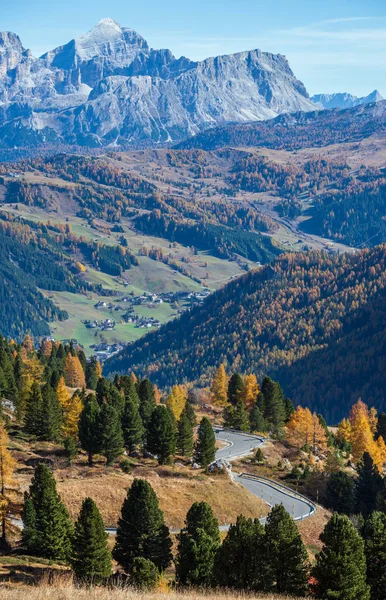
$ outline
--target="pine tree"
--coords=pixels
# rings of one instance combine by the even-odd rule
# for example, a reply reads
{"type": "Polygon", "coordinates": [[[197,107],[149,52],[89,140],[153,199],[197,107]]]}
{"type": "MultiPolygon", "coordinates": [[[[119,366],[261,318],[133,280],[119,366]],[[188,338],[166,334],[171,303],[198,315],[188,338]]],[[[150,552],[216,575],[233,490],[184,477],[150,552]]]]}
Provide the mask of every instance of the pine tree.
{"type": "Polygon", "coordinates": [[[177,450],[177,454],[188,458],[192,457],[193,453],[193,431],[191,423],[185,411],[181,415],[178,425],[177,450]]]}
{"type": "Polygon", "coordinates": [[[72,567],[77,578],[83,581],[90,582],[94,584],[98,584],[111,575],[112,569],[112,558],[107,543],[108,535],[105,531],[103,520],[99,511],[94,501],[90,498],[86,498],[83,502],[79,516],[75,524],[75,529],[73,541],[73,549],[71,563],[72,567]]]}
{"type": "Polygon", "coordinates": [[[355,487],[355,511],[361,514],[366,518],[376,509],[377,503],[377,496],[382,490],[382,478],[374,464],[373,460],[369,453],[365,452],[363,458],[358,467],[358,476],[355,487]]]}
{"type": "Polygon", "coordinates": [[[339,471],[331,474],[327,482],[326,489],[326,506],[336,512],[348,515],[352,514],[354,506],[354,483],[353,478],[348,475],[345,471],[339,471]]]}
{"type": "Polygon", "coordinates": [[[220,545],[220,538],[218,521],[214,516],[211,507],[205,502],[197,502],[192,505],[187,514],[185,525],[178,536],[178,547],[176,563],[176,579],[179,584],[193,586],[205,586],[210,585],[212,581],[215,557],[220,545]]]}
{"type": "Polygon", "coordinates": [[[326,526],[320,538],[324,545],[321,552],[316,557],[316,563],[312,572],[316,582],[314,589],[316,596],[321,599],[348,600],[370,600],[369,587],[366,582],[366,564],[363,541],[354,526],[350,521],[347,516],[334,514],[326,526]]]}
{"type": "Polygon", "coordinates": [[[187,417],[193,429],[194,428],[195,428],[197,424],[197,420],[195,412],[193,407],[189,400],[186,404],[183,412],[187,417]]]}
{"type": "Polygon", "coordinates": [[[275,431],[276,431],[282,427],[285,421],[284,395],[280,385],[268,377],[265,377],[262,384],[262,391],[264,398],[265,408],[264,417],[273,427],[275,431]]]}
{"type": "Polygon", "coordinates": [[[383,412],[379,414],[377,425],[376,434],[376,438],[382,437],[385,441],[386,439],[386,413],[383,412]]]}
{"type": "Polygon", "coordinates": [[[167,464],[175,453],[176,445],[176,434],[175,425],[173,421],[172,414],[165,406],[160,405],[155,408],[149,421],[146,439],[146,449],[151,453],[157,456],[159,464],[167,464]]]}
{"type": "Polygon", "coordinates": [[[287,423],[290,419],[292,415],[295,411],[295,408],[290,398],[286,397],[284,401],[285,417],[285,422],[287,423]]]}
{"type": "Polygon", "coordinates": [[[174,385],[167,399],[166,405],[172,412],[177,422],[178,421],[185,407],[187,400],[187,390],[185,386],[181,385],[174,385]]]}
{"type": "Polygon", "coordinates": [[[42,404],[40,428],[39,437],[44,440],[49,441],[57,441],[60,435],[62,420],[62,415],[60,405],[55,391],[49,384],[43,385],[42,394],[42,404]]]}
{"type": "Polygon", "coordinates": [[[121,376],[119,384],[124,393],[125,401],[130,401],[135,404],[138,409],[140,402],[136,386],[131,376],[121,376]]]}
{"type": "Polygon", "coordinates": [[[36,467],[28,495],[26,496],[27,506],[23,512],[23,518],[26,517],[26,533],[23,538],[27,545],[29,551],[37,556],[54,560],[68,560],[71,554],[71,541],[73,530],[68,514],[56,490],[56,482],[50,470],[46,465],[39,463],[36,467]]]}
{"type": "Polygon", "coordinates": [[[81,446],[88,454],[88,460],[90,467],[93,463],[93,455],[101,452],[102,448],[100,422],[100,414],[101,410],[94,396],[89,396],[86,401],[79,420],[79,429],[78,433],[81,446]]]}
{"type": "Polygon", "coordinates": [[[386,514],[381,512],[373,512],[366,521],[362,529],[362,536],[364,540],[364,548],[367,566],[367,583],[369,584],[371,592],[371,600],[384,600],[386,587],[386,514]]]}
{"type": "Polygon", "coordinates": [[[1,545],[2,549],[5,550],[9,548],[7,537],[7,514],[10,501],[9,489],[16,462],[8,449],[9,441],[8,435],[4,421],[0,421],[0,515],[2,528],[1,545]]]}
{"type": "Polygon", "coordinates": [[[23,545],[28,552],[32,554],[35,548],[36,544],[36,538],[37,534],[36,527],[36,515],[34,505],[27,491],[24,494],[24,502],[22,512],[23,529],[22,534],[22,541],[23,545]]]}
{"type": "Polygon", "coordinates": [[[257,404],[256,403],[252,410],[250,416],[250,428],[252,432],[264,433],[264,432],[268,431],[268,427],[266,422],[257,404]]]}
{"type": "Polygon", "coordinates": [[[124,442],[121,424],[119,416],[114,407],[108,404],[104,404],[101,409],[99,421],[101,452],[106,459],[107,465],[111,465],[123,452],[124,442]]]}
{"type": "Polygon", "coordinates": [[[134,559],[130,580],[131,585],[136,589],[149,590],[156,588],[160,580],[160,574],[157,568],[153,562],[142,557],[138,557],[134,559]]]}
{"type": "Polygon", "coordinates": [[[29,434],[33,435],[38,436],[40,433],[42,410],[42,397],[40,385],[35,381],[32,385],[31,390],[29,394],[26,406],[25,417],[25,429],[29,434]]]}
{"type": "Polygon", "coordinates": [[[230,526],[228,533],[218,551],[216,556],[214,568],[214,579],[218,586],[247,591],[266,591],[266,572],[267,568],[264,543],[265,539],[265,531],[258,519],[253,520],[240,515],[237,519],[236,524],[230,526]]]}
{"type": "Polygon", "coordinates": [[[236,406],[239,400],[242,400],[244,391],[244,385],[242,377],[239,373],[234,373],[230,378],[228,385],[227,396],[228,402],[234,406],[236,406]]]}
{"type": "Polygon", "coordinates": [[[268,516],[265,531],[265,547],[268,566],[266,577],[267,586],[271,583],[273,590],[280,594],[286,594],[300,596],[305,596],[308,585],[308,562],[307,564],[308,555],[297,527],[294,521],[282,505],[275,505],[268,516]]]}
{"type": "Polygon", "coordinates": [[[152,487],[145,479],[135,479],[122,506],[121,516],[118,523],[116,542],[113,552],[114,559],[122,566],[126,573],[131,573],[134,561],[138,556],[152,561],[161,572],[171,564],[172,558],[171,550],[172,544],[168,529],[164,522],[164,516],[159,506],[157,497],[152,487]]]}
{"type": "Polygon", "coordinates": [[[93,357],[87,362],[85,370],[86,388],[92,390],[96,390],[97,385],[98,381],[101,376],[100,365],[95,357],[93,357]]]}
{"type": "Polygon", "coordinates": [[[127,395],[125,398],[125,408],[122,420],[122,428],[124,439],[124,444],[128,453],[135,452],[143,437],[144,429],[138,408],[138,404],[133,400],[131,395],[127,395]]]}
{"type": "Polygon", "coordinates": [[[86,387],[86,382],[84,373],[82,365],[78,357],[71,354],[71,351],[67,356],[64,368],[66,385],[73,388],[81,388],[86,387]]]}
{"type": "Polygon", "coordinates": [[[212,384],[211,388],[211,392],[213,403],[217,406],[221,407],[226,406],[228,400],[227,393],[228,379],[226,374],[225,365],[221,364],[215,374],[212,384]]]}
{"type": "Polygon", "coordinates": [[[210,422],[207,417],[203,417],[200,423],[198,431],[198,437],[195,445],[194,460],[204,468],[206,469],[215,459],[216,447],[216,442],[214,432],[210,422]]]}
{"type": "Polygon", "coordinates": [[[148,379],[143,379],[140,383],[138,387],[138,393],[140,402],[139,409],[143,424],[146,430],[152,414],[156,407],[156,405],[154,393],[154,389],[151,383],[148,379]]]}

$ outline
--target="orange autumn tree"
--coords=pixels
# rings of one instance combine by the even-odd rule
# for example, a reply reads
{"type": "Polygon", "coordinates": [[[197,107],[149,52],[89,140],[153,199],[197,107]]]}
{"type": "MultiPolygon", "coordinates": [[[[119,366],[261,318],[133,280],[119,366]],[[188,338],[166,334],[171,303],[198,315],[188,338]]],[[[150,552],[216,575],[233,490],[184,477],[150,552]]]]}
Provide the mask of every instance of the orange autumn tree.
{"type": "Polygon", "coordinates": [[[2,527],[2,547],[6,548],[8,544],[7,539],[7,514],[9,503],[10,503],[9,490],[16,462],[8,449],[9,441],[8,434],[3,420],[0,424],[0,515],[2,527]]]}
{"type": "Polygon", "coordinates": [[[80,361],[78,357],[73,355],[69,353],[66,358],[64,370],[65,376],[65,381],[67,386],[74,388],[82,388],[86,386],[85,375],[80,361]]]}
{"type": "Polygon", "coordinates": [[[247,411],[250,412],[254,405],[258,395],[260,391],[260,387],[254,374],[250,374],[245,376],[244,382],[244,386],[242,396],[242,400],[247,411]]]}
{"type": "Polygon", "coordinates": [[[287,439],[290,444],[300,449],[302,448],[309,447],[314,454],[318,451],[324,450],[327,446],[327,439],[325,431],[319,420],[318,416],[314,412],[313,415],[309,409],[298,406],[287,424],[287,439]]]}
{"type": "Polygon", "coordinates": [[[226,406],[228,402],[227,394],[228,386],[228,379],[225,368],[225,364],[221,364],[216,372],[212,383],[211,390],[211,394],[213,403],[217,406],[222,407],[226,406]]]}
{"type": "Polygon", "coordinates": [[[377,420],[375,409],[368,409],[367,405],[359,399],[353,406],[350,413],[349,420],[351,428],[350,440],[352,445],[352,456],[355,463],[359,462],[365,452],[370,454],[379,471],[381,471],[383,466],[386,461],[386,446],[382,436],[375,440],[374,433],[376,432],[377,420]]]}

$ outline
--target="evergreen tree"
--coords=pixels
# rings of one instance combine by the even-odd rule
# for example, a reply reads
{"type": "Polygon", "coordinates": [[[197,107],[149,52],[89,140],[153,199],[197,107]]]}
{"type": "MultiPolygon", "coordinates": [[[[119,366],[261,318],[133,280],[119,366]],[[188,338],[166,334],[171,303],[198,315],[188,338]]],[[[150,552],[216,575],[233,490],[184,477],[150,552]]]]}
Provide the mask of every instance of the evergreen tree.
{"type": "Polygon", "coordinates": [[[264,397],[263,393],[260,391],[257,397],[256,401],[256,405],[259,409],[264,418],[265,418],[265,409],[266,409],[264,397]]]}
{"type": "Polygon", "coordinates": [[[284,395],[280,385],[268,377],[265,377],[262,384],[262,391],[264,398],[265,408],[264,417],[276,431],[282,427],[285,421],[284,395]]]}
{"type": "Polygon", "coordinates": [[[188,458],[192,457],[193,453],[193,431],[191,423],[185,411],[181,415],[178,425],[177,450],[177,454],[188,458]]]}
{"type": "Polygon", "coordinates": [[[215,459],[216,447],[216,442],[214,432],[210,422],[206,417],[202,417],[198,431],[198,437],[195,445],[194,460],[204,468],[206,469],[215,459]]]}
{"type": "Polygon", "coordinates": [[[218,521],[214,516],[211,507],[205,502],[195,502],[187,513],[185,525],[178,536],[178,549],[176,563],[176,579],[179,584],[193,586],[206,586],[211,584],[213,576],[214,563],[217,551],[220,545],[220,538],[218,521]]]}
{"type": "Polygon", "coordinates": [[[248,415],[245,409],[244,403],[242,401],[238,401],[235,407],[233,406],[228,406],[224,411],[224,427],[232,428],[236,430],[245,432],[250,430],[250,427],[248,415]]]}
{"type": "Polygon", "coordinates": [[[252,409],[250,416],[250,428],[252,432],[256,432],[263,433],[267,431],[268,427],[266,422],[262,414],[260,409],[256,403],[252,409]]]}
{"type": "Polygon", "coordinates": [[[155,564],[148,559],[142,557],[138,557],[134,559],[130,580],[131,585],[135,588],[138,589],[148,590],[156,588],[160,579],[160,574],[155,564]]]}
{"type": "Polygon", "coordinates": [[[56,490],[56,482],[50,470],[46,465],[39,463],[36,467],[26,500],[27,504],[23,512],[23,518],[26,518],[26,532],[23,537],[29,551],[35,555],[53,560],[68,560],[71,554],[71,541],[73,530],[68,514],[56,490]]]}
{"type": "Polygon", "coordinates": [[[386,587],[386,514],[381,512],[373,512],[366,521],[362,529],[362,536],[364,540],[364,547],[367,566],[367,583],[369,584],[371,592],[371,600],[384,600],[386,587]]]}
{"type": "Polygon", "coordinates": [[[386,440],[386,413],[383,412],[379,414],[377,423],[376,434],[375,436],[377,440],[380,436],[381,437],[385,440],[386,440]]]}
{"type": "Polygon", "coordinates": [[[135,407],[139,408],[139,403],[140,403],[138,394],[137,389],[133,380],[131,376],[121,376],[119,382],[119,386],[123,391],[126,402],[129,401],[133,402],[137,406],[135,407]]]}
{"type": "Polygon", "coordinates": [[[110,551],[107,544],[108,535],[105,531],[103,520],[95,503],[91,498],[86,498],[83,502],[79,516],[75,524],[75,531],[73,539],[73,548],[71,564],[77,578],[81,580],[97,584],[111,575],[112,570],[111,566],[112,560],[110,551]]]}
{"type": "Polygon", "coordinates": [[[36,546],[36,539],[37,535],[36,526],[36,515],[34,505],[27,491],[24,494],[24,502],[22,512],[23,529],[22,532],[22,543],[23,545],[29,553],[33,553],[36,546]]]}
{"type": "Polygon", "coordinates": [[[189,420],[192,427],[193,428],[195,428],[197,424],[197,420],[195,412],[193,407],[191,403],[188,401],[185,406],[183,413],[184,414],[186,415],[189,420]]]}
{"type": "Polygon", "coordinates": [[[138,387],[138,394],[140,403],[139,407],[139,411],[142,419],[143,424],[146,430],[152,414],[156,407],[156,403],[155,398],[153,385],[151,383],[148,379],[143,379],[140,383],[138,387]]]}
{"type": "Polygon", "coordinates": [[[95,357],[93,357],[87,362],[85,370],[86,387],[91,390],[96,390],[97,385],[98,381],[97,368],[97,361],[95,357]]]}
{"type": "Polygon", "coordinates": [[[345,515],[334,514],[326,526],[320,538],[324,545],[321,552],[316,557],[316,563],[312,572],[316,582],[314,589],[316,596],[321,599],[348,600],[370,600],[369,587],[366,582],[366,564],[363,541],[354,526],[345,515]]]}
{"type": "Polygon", "coordinates": [[[146,449],[150,452],[158,457],[159,464],[165,464],[169,462],[171,458],[175,453],[176,445],[176,436],[175,425],[170,412],[165,406],[160,405],[155,408],[152,414],[148,425],[148,429],[146,439],[146,449]]]}
{"type": "Polygon", "coordinates": [[[159,507],[157,496],[149,483],[145,480],[135,479],[122,506],[122,510],[117,529],[116,542],[113,552],[114,559],[122,566],[126,573],[131,573],[135,558],[141,557],[152,561],[161,572],[171,564],[172,558],[171,550],[172,544],[168,529],[165,525],[163,513],[159,507]]]}
{"type": "Polygon", "coordinates": [[[33,382],[29,396],[28,396],[25,414],[25,429],[29,434],[37,436],[40,434],[41,427],[42,405],[42,395],[40,386],[37,382],[33,382]]]}
{"type": "Polygon", "coordinates": [[[133,399],[133,395],[129,394],[125,396],[125,407],[122,419],[122,427],[125,447],[128,453],[134,452],[140,444],[144,433],[144,429],[138,408],[138,404],[133,399]]]}
{"type": "Polygon", "coordinates": [[[295,408],[290,398],[286,397],[284,401],[285,420],[286,424],[290,419],[292,415],[295,411],[295,408]]]}
{"type": "Polygon", "coordinates": [[[40,423],[40,428],[39,437],[44,440],[49,441],[57,441],[60,435],[62,420],[62,414],[61,409],[55,390],[47,383],[42,390],[42,405],[40,423]]]}
{"type": "Polygon", "coordinates": [[[271,587],[276,593],[300,596],[305,596],[308,587],[307,564],[308,555],[297,527],[294,521],[282,505],[275,505],[268,516],[265,531],[265,548],[268,565],[266,577],[267,587],[271,587]]]}
{"type": "Polygon", "coordinates": [[[264,544],[265,538],[265,531],[258,519],[252,520],[240,515],[237,519],[236,524],[231,525],[225,539],[217,552],[214,569],[214,580],[219,586],[246,591],[264,591],[266,587],[266,572],[267,568],[264,544]]]}
{"type": "Polygon", "coordinates": [[[99,425],[100,434],[101,452],[106,459],[107,465],[111,465],[117,457],[119,457],[123,452],[124,441],[120,419],[117,411],[111,404],[104,404],[100,412],[99,425]]]}
{"type": "Polygon", "coordinates": [[[348,515],[352,514],[354,505],[354,480],[345,471],[339,471],[331,474],[327,482],[326,489],[326,506],[336,512],[348,515]]]}
{"type": "Polygon", "coordinates": [[[356,481],[354,493],[355,499],[355,512],[362,514],[366,518],[376,509],[377,505],[378,496],[382,491],[382,479],[377,468],[375,466],[372,458],[369,453],[365,452],[361,461],[358,466],[358,477],[356,481]]]}
{"type": "Polygon", "coordinates": [[[239,373],[236,373],[231,376],[229,381],[228,386],[227,394],[228,402],[234,406],[236,406],[239,400],[242,400],[243,395],[244,387],[243,379],[239,373]]]}
{"type": "Polygon", "coordinates": [[[65,455],[67,456],[69,466],[71,466],[73,462],[73,460],[77,454],[78,452],[77,444],[74,438],[72,437],[69,437],[65,438],[63,443],[65,455]]]}
{"type": "Polygon", "coordinates": [[[100,425],[100,414],[101,410],[94,396],[89,396],[86,401],[79,420],[79,431],[78,433],[81,446],[88,454],[88,460],[90,467],[93,463],[93,455],[101,452],[102,448],[100,425]]]}

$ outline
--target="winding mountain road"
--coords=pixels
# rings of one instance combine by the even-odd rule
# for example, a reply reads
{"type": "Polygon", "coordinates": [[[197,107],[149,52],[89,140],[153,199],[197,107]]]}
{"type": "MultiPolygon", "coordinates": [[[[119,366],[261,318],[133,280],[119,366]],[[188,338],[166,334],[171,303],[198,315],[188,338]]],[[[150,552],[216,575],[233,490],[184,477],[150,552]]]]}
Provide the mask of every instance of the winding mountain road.
{"type": "MultiPolygon", "coordinates": [[[[314,514],[316,509],[316,505],[305,497],[288,488],[277,482],[261,477],[254,476],[246,473],[236,474],[230,471],[230,475],[234,481],[240,484],[253,494],[261,499],[271,507],[281,503],[295,520],[302,520],[314,514]]],[[[222,459],[230,462],[247,455],[251,454],[253,450],[264,445],[265,441],[264,437],[218,428],[215,428],[215,432],[216,440],[220,441],[227,444],[216,452],[216,460],[222,459]]],[[[265,518],[260,521],[264,522],[265,518]]]]}

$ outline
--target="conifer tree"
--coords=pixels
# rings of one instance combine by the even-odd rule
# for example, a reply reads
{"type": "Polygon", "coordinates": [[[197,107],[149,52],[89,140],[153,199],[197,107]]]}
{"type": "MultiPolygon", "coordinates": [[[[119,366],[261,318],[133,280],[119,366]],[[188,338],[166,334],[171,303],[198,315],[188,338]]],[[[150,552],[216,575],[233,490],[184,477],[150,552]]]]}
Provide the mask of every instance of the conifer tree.
{"type": "Polygon", "coordinates": [[[27,401],[25,415],[25,429],[29,434],[37,436],[40,434],[41,427],[42,405],[42,397],[40,385],[35,381],[32,385],[27,401]]]}
{"type": "Polygon", "coordinates": [[[71,354],[71,352],[67,355],[65,363],[64,368],[66,385],[73,388],[81,388],[86,387],[86,382],[84,373],[82,365],[78,357],[71,354]]]}
{"type": "Polygon", "coordinates": [[[62,376],[61,375],[57,385],[56,390],[57,397],[62,410],[64,412],[68,404],[70,397],[70,395],[68,391],[66,386],[64,377],[62,376]]]}
{"type": "Polygon", "coordinates": [[[127,395],[125,398],[125,408],[122,420],[122,428],[124,439],[124,444],[128,453],[134,452],[141,442],[144,433],[144,429],[138,408],[138,404],[132,399],[133,395],[127,395]]]}
{"type": "Polygon", "coordinates": [[[285,422],[287,423],[290,419],[293,413],[295,412],[295,408],[290,398],[286,397],[284,401],[285,417],[285,422]]]}
{"type": "Polygon", "coordinates": [[[193,431],[191,423],[185,411],[181,415],[178,425],[177,450],[177,454],[189,458],[193,455],[193,431]]]}
{"type": "Polygon", "coordinates": [[[230,378],[228,385],[227,396],[228,402],[234,406],[237,406],[238,401],[242,400],[244,391],[244,385],[242,377],[239,373],[234,373],[230,378]]]}
{"type": "Polygon", "coordinates": [[[42,393],[42,405],[39,437],[44,440],[49,441],[57,441],[60,435],[62,420],[62,415],[61,410],[55,390],[48,384],[43,386],[42,393]]]}
{"type": "Polygon", "coordinates": [[[150,452],[158,457],[159,464],[167,464],[175,453],[176,445],[176,434],[175,425],[173,421],[172,414],[165,406],[160,405],[155,408],[152,414],[148,425],[148,429],[146,439],[146,449],[150,452]]]}
{"type": "Polygon", "coordinates": [[[216,555],[214,569],[214,580],[219,586],[246,591],[264,591],[266,587],[266,573],[267,565],[264,545],[265,537],[265,531],[258,519],[252,519],[239,515],[235,524],[231,525],[225,538],[216,555]]]}
{"type": "Polygon", "coordinates": [[[386,413],[383,412],[379,414],[376,431],[376,438],[382,437],[385,441],[386,439],[386,413]]]}
{"type": "Polygon", "coordinates": [[[83,408],[83,404],[80,395],[76,392],[68,401],[63,411],[62,424],[62,434],[63,438],[72,438],[76,441],[78,439],[79,421],[83,408]]]}
{"type": "Polygon", "coordinates": [[[267,431],[268,427],[266,422],[256,402],[251,412],[250,417],[250,428],[252,432],[256,432],[263,433],[267,431]]]}
{"type": "Polygon", "coordinates": [[[216,442],[214,432],[210,422],[207,417],[203,417],[200,423],[198,431],[198,437],[195,445],[194,460],[204,468],[206,469],[215,459],[216,447],[216,442]]]}
{"type": "Polygon", "coordinates": [[[152,487],[145,479],[135,479],[122,506],[121,516],[118,523],[116,542],[113,552],[113,557],[123,568],[126,573],[131,573],[135,558],[141,557],[152,561],[161,572],[171,564],[172,558],[171,550],[172,544],[168,529],[164,522],[164,516],[159,506],[157,497],[152,487]]]}
{"type": "Polygon", "coordinates": [[[185,525],[178,536],[178,549],[176,563],[176,579],[179,584],[193,586],[208,586],[212,583],[214,565],[216,554],[220,545],[220,538],[218,521],[214,516],[211,507],[205,502],[195,502],[189,510],[187,514],[185,525]]]}
{"type": "Polygon", "coordinates": [[[126,402],[130,401],[136,405],[137,409],[139,408],[139,402],[140,404],[138,393],[134,382],[131,376],[122,376],[121,375],[119,385],[123,391],[126,402]]]}
{"type": "Polygon", "coordinates": [[[177,422],[178,421],[185,407],[187,400],[187,390],[185,386],[181,385],[174,385],[167,399],[166,405],[172,412],[177,422]]]}
{"type": "Polygon", "coordinates": [[[3,550],[8,549],[7,528],[7,514],[10,501],[9,490],[16,462],[8,449],[9,441],[8,435],[4,421],[0,421],[0,514],[2,530],[1,541],[1,546],[3,550]]]}
{"type": "Polygon", "coordinates": [[[257,397],[260,391],[260,388],[255,375],[251,374],[245,376],[244,384],[243,388],[242,397],[242,401],[247,412],[250,413],[252,409],[255,404],[257,397]]]}
{"type": "Polygon", "coordinates": [[[187,417],[193,429],[194,428],[195,428],[197,424],[197,420],[195,412],[193,407],[189,400],[186,404],[183,412],[187,417]]]}
{"type": "Polygon", "coordinates": [[[25,527],[26,531],[23,537],[29,551],[37,556],[54,560],[69,560],[71,553],[71,542],[73,531],[72,525],[67,512],[56,490],[56,482],[50,470],[46,465],[39,463],[36,467],[28,495],[26,495],[27,506],[23,512],[23,519],[26,518],[25,527]]]}
{"type": "Polygon", "coordinates": [[[88,453],[88,462],[90,466],[93,464],[93,455],[101,452],[102,448],[100,422],[100,414],[101,410],[94,396],[89,396],[86,401],[79,420],[79,432],[78,430],[79,439],[82,449],[88,453]]]}
{"type": "Polygon", "coordinates": [[[213,403],[217,406],[222,407],[227,405],[228,399],[227,395],[228,383],[228,379],[226,374],[225,365],[221,364],[215,374],[213,380],[211,388],[211,392],[213,403]]]}
{"type": "Polygon", "coordinates": [[[148,559],[142,557],[138,557],[134,559],[130,580],[131,585],[136,589],[149,590],[156,588],[160,580],[160,574],[154,563],[148,559]]]}
{"type": "Polygon", "coordinates": [[[100,412],[99,425],[100,434],[101,452],[106,459],[107,465],[111,465],[117,457],[119,457],[123,452],[124,442],[121,424],[119,416],[117,412],[113,406],[109,404],[104,404],[100,412]]]}
{"type": "Polygon", "coordinates": [[[345,515],[334,514],[326,526],[320,538],[324,545],[321,552],[316,557],[316,563],[312,571],[316,583],[314,587],[314,591],[317,597],[322,599],[347,600],[369,600],[370,596],[369,587],[366,582],[366,561],[364,551],[364,543],[354,526],[345,515]]]}
{"type": "Polygon", "coordinates": [[[264,397],[265,408],[264,417],[276,431],[282,427],[285,421],[284,395],[280,385],[268,377],[265,377],[263,381],[261,389],[264,397]]]}
{"type": "Polygon", "coordinates": [[[83,502],[79,516],[75,524],[75,528],[73,540],[73,549],[71,561],[72,567],[77,578],[83,581],[98,584],[111,575],[112,569],[112,558],[107,543],[108,535],[105,531],[103,520],[99,511],[94,501],[90,498],[86,498],[83,502]]]}
{"type": "Polygon", "coordinates": [[[326,506],[339,513],[348,515],[352,514],[354,506],[354,480],[344,471],[339,471],[331,474],[327,482],[326,489],[326,506]]]}
{"type": "Polygon", "coordinates": [[[224,427],[232,428],[237,430],[246,432],[250,430],[250,425],[248,417],[243,401],[239,400],[235,407],[230,405],[224,411],[224,427]]]}
{"type": "Polygon", "coordinates": [[[152,414],[156,407],[153,384],[147,379],[143,379],[140,383],[138,387],[138,393],[140,402],[139,409],[143,424],[146,430],[152,414]]]}
{"type": "Polygon", "coordinates": [[[376,511],[372,513],[366,521],[362,529],[362,536],[364,540],[364,546],[367,568],[367,583],[369,584],[371,592],[371,600],[384,600],[386,587],[386,513],[376,511]]]}
{"type": "Polygon", "coordinates": [[[22,541],[23,545],[29,553],[33,553],[34,549],[35,549],[37,532],[36,529],[36,515],[34,505],[27,491],[24,494],[24,502],[22,512],[23,529],[22,534],[22,541]]]}
{"type": "Polygon", "coordinates": [[[308,562],[307,564],[308,555],[297,527],[294,521],[282,505],[275,505],[268,516],[265,531],[265,547],[268,566],[266,577],[267,586],[271,582],[272,589],[279,594],[286,594],[300,596],[305,596],[308,585],[308,562]]]}
{"type": "Polygon", "coordinates": [[[366,518],[377,508],[377,499],[378,495],[382,490],[382,478],[374,464],[373,460],[369,453],[365,452],[363,458],[358,467],[358,477],[356,481],[355,489],[354,493],[355,497],[355,512],[362,514],[366,518]]]}

